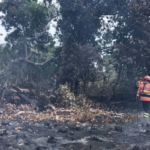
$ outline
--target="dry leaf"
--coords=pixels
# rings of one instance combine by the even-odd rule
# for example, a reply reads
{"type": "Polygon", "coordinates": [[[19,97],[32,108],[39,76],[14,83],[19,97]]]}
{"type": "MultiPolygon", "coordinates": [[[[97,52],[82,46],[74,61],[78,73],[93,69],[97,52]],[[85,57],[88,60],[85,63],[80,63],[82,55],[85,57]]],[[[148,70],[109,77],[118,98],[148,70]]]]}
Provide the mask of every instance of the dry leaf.
{"type": "Polygon", "coordinates": [[[9,148],[13,148],[11,145],[9,148]]]}
{"type": "Polygon", "coordinates": [[[21,127],[16,127],[15,130],[19,130],[23,128],[21,127]]]}
{"type": "Polygon", "coordinates": [[[33,131],[31,129],[27,129],[31,132],[33,131]]]}
{"type": "Polygon", "coordinates": [[[24,145],[24,143],[19,143],[21,144],[17,144],[20,146],[24,145]]]}

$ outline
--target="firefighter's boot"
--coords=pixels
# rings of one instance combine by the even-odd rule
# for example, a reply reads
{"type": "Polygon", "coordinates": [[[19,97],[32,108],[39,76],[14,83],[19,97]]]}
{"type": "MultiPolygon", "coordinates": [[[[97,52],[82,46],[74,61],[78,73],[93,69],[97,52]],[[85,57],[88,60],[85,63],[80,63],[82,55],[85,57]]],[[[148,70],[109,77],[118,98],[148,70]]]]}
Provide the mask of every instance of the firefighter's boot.
{"type": "Polygon", "coordinates": [[[144,112],[142,124],[143,131],[144,131],[148,130],[149,124],[150,126],[149,121],[149,113],[144,112]]]}

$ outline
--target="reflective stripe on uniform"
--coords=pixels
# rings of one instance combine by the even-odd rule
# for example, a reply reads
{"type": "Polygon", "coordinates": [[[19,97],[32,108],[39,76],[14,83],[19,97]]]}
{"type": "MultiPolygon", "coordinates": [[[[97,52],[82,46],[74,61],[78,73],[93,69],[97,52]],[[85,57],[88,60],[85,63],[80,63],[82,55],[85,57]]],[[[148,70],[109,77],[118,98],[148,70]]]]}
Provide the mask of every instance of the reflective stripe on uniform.
{"type": "Polygon", "coordinates": [[[145,90],[141,90],[140,92],[145,94],[150,95],[150,92],[148,88],[148,90],[144,89],[145,90]]]}
{"type": "Polygon", "coordinates": [[[146,87],[145,85],[144,91],[142,88],[140,91],[140,96],[146,96],[150,97],[150,90],[145,89],[149,87],[146,87]]]}
{"type": "Polygon", "coordinates": [[[145,118],[149,117],[149,113],[144,112],[144,117],[147,117],[145,118]]]}

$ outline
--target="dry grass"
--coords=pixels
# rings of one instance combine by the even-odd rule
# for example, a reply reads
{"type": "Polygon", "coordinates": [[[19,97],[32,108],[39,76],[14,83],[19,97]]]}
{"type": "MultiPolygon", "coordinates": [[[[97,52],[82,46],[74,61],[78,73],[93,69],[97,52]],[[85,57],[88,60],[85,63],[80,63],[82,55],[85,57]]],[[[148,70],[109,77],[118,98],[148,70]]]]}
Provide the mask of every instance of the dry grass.
{"type": "Polygon", "coordinates": [[[112,123],[119,121],[126,122],[132,121],[132,120],[136,119],[136,115],[128,113],[117,113],[110,111],[111,112],[106,111],[103,109],[95,109],[91,108],[91,105],[86,103],[87,104],[83,104],[83,106],[78,106],[74,109],[56,108],[56,110],[54,111],[48,109],[42,112],[39,112],[35,111],[33,106],[29,105],[22,105],[18,106],[8,103],[7,105],[6,103],[4,110],[0,112],[0,118],[20,118],[26,120],[31,120],[34,122],[47,119],[60,121],[69,120],[81,122],[82,121],[91,121],[95,120],[96,116],[98,116],[101,118],[101,122],[112,123]]]}
{"type": "Polygon", "coordinates": [[[129,113],[125,114],[121,117],[122,122],[129,122],[137,118],[137,116],[133,114],[129,113]]]}
{"type": "Polygon", "coordinates": [[[75,113],[76,111],[76,120],[79,121],[90,121],[94,120],[96,115],[91,111],[90,112],[90,107],[87,103],[87,105],[85,105],[82,107],[77,107],[75,113]]]}

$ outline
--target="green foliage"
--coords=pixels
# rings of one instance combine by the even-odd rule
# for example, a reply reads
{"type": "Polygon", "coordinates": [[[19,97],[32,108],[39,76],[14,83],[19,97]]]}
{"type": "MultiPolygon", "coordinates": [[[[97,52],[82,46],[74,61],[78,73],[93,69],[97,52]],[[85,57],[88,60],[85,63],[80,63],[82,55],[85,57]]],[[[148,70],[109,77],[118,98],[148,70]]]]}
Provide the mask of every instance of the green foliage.
{"type": "Polygon", "coordinates": [[[94,80],[94,74],[95,74],[97,70],[101,70],[101,61],[102,61],[101,57],[98,52],[97,52],[95,48],[94,48],[89,45],[83,45],[85,46],[78,45],[71,48],[66,48],[64,55],[62,59],[62,76],[66,76],[64,77],[69,78],[72,80],[77,80],[81,79],[82,81],[87,80],[94,80]],[[93,65],[97,64],[97,68],[93,65]]]}
{"type": "MultiPolygon", "coordinates": [[[[41,4],[39,4],[35,1],[31,0],[32,1],[18,0],[4,0],[0,5],[0,10],[6,15],[2,19],[2,23],[6,30],[14,29],[6,36],[6,41],[8,42],[4,48],[2,48],[0,55],[2,64],[5,64],[0,66],[1,69],[5,69],[7,65],[11,64],[11,60],[20,58],[25,59],[29,56],[31,56],[29,61],[33,62],[39,62],[37,63],[43,62],[47,59],[52,57],[55,50],[53,39],[49,32],[47,28],[49,22],[53,19],[56,14],[56,9],[52,5],[48,8],[41,4]],[[34,55],[30,54],[34,51],[34,55]]],[[[13,66],[12,66],[11,70],[7,71],[7,77],[6,77],[10,84],[13,83],[30,87],[36,87],[39,88],[40,84],[42,89],[45,85],[45,88],[49,86],[51,82],[47,82],[47,79],[49,79],[53,76],[57,69],[57,63],[47,63],[44,67],[40,66],[35,66],[31,63],[32,64],[22,61],[21,61],[13,66]],[[43,79],[43,85],[41,82],[43,79]]]]}
{"type": "Polygon", "coordinates": [[[145,1],[145,3],[140,0],[141,1],[131,1],[130,3],[126,1],[122,4],[119,11],[118,10],[118,15],[113,17],[118,21],[118,25],[114,31],[114,38],[116,39],[116,43],[115,43],[111,52],[112,52],[118,62],[118,68],[121,67],[125,70],[126,70],[127,76],[130,78],[134,76],[138,77],[138,75],[142,75],[150,73],[149,72],[149,43],[149,22],[148,15],[150,11],[149,6],[150,4],[145,1]]]}
{"type": "Polygon", "coordinates": [[[42,5],[37,4],[35,1],[26,2],[23,0],[18,1],[14,0],[6,0],[0,5],[2,5],[1,9],[4,14],[6,14],[6,15],[3,20],[3,24],[6,28],[8,30],[12,28],[12,27],[19,28],[26,28],[26,33],[30,34],[33,33],[32,29],[36,29],[39,33],[39,31],[43,30],[43,24],[44,26],[52,15],[52,12],[49,11],[48,8],[47,8],[42,5]]]}
{"type": "Polygon", "coordinates": [[[60,40],[64,42],[68,45],[71,45],[75,43],[83,45],[88,44],[94,44],[95,42],[95,35],[97,31],[97,30],[100,26],[99,16],[102,14],[95,14],[96,12],[97,6],[96,2],[88,0],[84,1],[76,0],[71,0],[73,1],[68,0],[64,1],[65,0],[58,0],[58,1],[60,4],[60,12],[62,16],[58,22],[58,28],[62,33],[62,35],[60,35],[60,40]]]}
{"type": "Polygon", "coordinates": [[[59,0],[58,1],[60,5],[60,10],[61,16],[59,20],[58,19],[57,34],[60,39],[60,42],[62,42],[62,48],[60,58],[59,78],[60,83],[64,83],[67,82],[70,84],[72,91],[76,93],[77,95],[76,91],[78,91],[80,84],[80,80],[84,85],[86,84],[90,81],[94,81],[95,79],[96,72],[100,71],[102,68],[101,64],[102,60],[100,54],[101,50],[97,44],[95,40],[95,37],[97,33],[99,27],[101,27],[99,17],[103,14],[99,14],[97,13],[98,5],[93,1],[85,1],[73,0],[74,1],[65,0],[67,1],[59,0]]]}

